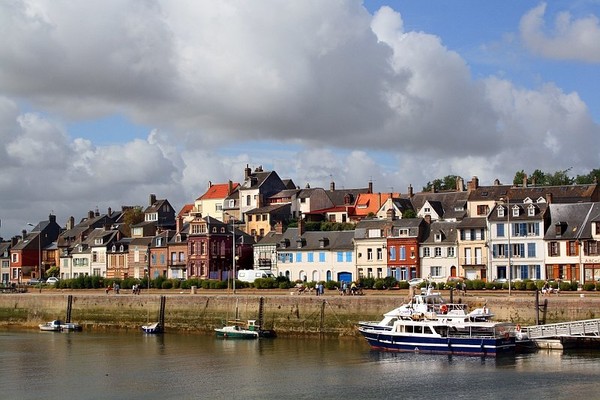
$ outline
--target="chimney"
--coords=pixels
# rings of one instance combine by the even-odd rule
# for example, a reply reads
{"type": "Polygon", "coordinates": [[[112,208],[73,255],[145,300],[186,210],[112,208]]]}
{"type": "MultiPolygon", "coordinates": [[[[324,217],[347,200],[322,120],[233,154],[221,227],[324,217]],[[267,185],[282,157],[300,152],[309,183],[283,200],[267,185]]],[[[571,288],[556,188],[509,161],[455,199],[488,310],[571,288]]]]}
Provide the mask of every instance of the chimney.
{"type": "Polygon", "coordinates": [[[211,188],[212,187],[212,183],[209,179],[208,184],[208,188],[211,188]]]}
{"type": "Polygon", "coordinates": [[[89,210],[88,213],[88,219],[93,219],[94,217],[94,212],[93,210],[89,210]]]}
{"type": "Polygon", "coordinates": [[[531,186],[535,186],[536,184],[536,182],[535,177],[532,177],[531,182],[531,186]]]}
{"type": "Polygon", "coordinates": [[[97,217],[100,215],[99,210],[97,207],[95,210],[95,214],[93,214],[97,217]]]}
{"type": "Polygon", "coordinates": [[[73,216],[70,216],[67,222],[66,229],[68,230],[73,229],[74,225],[75,225],[75,221],[73,216]]]}
{"type": "Polygon", "coordinates": [[[304,220],[301,215],[298,221],[298,236],[302,236],[303,235],[305,231],[304,220]]]}
{"type": "Polygon", "coordinates": [[[373,183],[374,182],[370,181],[368,183],[368,192],[369,194],[373,193],[373,183]]]}
{"type": "Polygon", "coordinates": [[[396,216],[395,211],[393,207],[390,207],[386,212],[386,216],[388,220],[392,221],[396,219],[396,216]]]}
{"type": "Polygon", "coordinates": [[[233,191],[233,184],[231,180],[229,180],[228,183],[228,195],[231,195],[233,191]]]}
{"type": "Polygon", "coordinates": [[[156,201],[156,195],[154,194],[150,194],[149,199],[149,205],[152,206],[156,201]]]}
{"type": "Polygon", "coordinates": [[[330,183],[330,191],[333,191],[331,192],[335,191],[335,182],[333,181],[331,182],[330,183]]]}
{"type": "Polygon", "coordinates": [[[552,193],[547,193],[546,196],[546,202],[549,204],[551,204],[553,199],[553,197],[552,193]]]}
{"type": "Polygon", "coordinates": [[[249,177],[251,173],[251,169],[250,169],[248,164],[247,163],[245,170],[244,168],[244,173],[245,179],[249,178],[249,177]]]}
{"type": "Polygon", "coordinates": [[[22,237],[23,241],[25,239],[27,235],[27,231],[26,230],[22,230],[22,237]]]}
{"type": "Polygon", "coordinates": [[[463,192],[464,190],[464,181],[462,177],[458,177],[457,179],[456,186],[456,190],[459,192],[463,192]]]}
{"type": "Polygon", "coordinates": [[[523,179],[523,187],[526,188],[527,186],[527,176],[528,175],[524,174],[523,179]]]}
{"type": "Polygon", "coordinates": [[[496,178],[494,181],[494,186],[500,186],[500,180],[496,178]]]}
{"type": "Polygon", "coordinates": [[[52,214],[50,214],[49,217],[49,222],[52,223],[56,223],[56,216],[52,214]]]}
{"type": "Polygon", "coordinates": [[[11,239],[11,247],[12,247],[16,246],[19,240],[19,237],[17,236],[13,236],[11,239]]]}
{"type": "Polygon", "coordinates": [[[108,207],[107,213],[110,218],[112,215],[112,208],[110,207],[108,207]]]}
{"type": "Polygon", "coordinates": [[[432,215],[428,214],[424,216],[424,219],[427,224],[431,224],[431,216],[432,215]]]}
{"type": "Polygon", "coordinates": [[[277,221],[275,225],[275,233],[280,234],[284,233],[283,232],[283,222],[281,221],[277,221]]]}
{"type": "Polygon", "coordinates": [[[409,184],[408,189],[408,197],[411,198],[414,196],[413,189],[412,185],[409,184]]]}

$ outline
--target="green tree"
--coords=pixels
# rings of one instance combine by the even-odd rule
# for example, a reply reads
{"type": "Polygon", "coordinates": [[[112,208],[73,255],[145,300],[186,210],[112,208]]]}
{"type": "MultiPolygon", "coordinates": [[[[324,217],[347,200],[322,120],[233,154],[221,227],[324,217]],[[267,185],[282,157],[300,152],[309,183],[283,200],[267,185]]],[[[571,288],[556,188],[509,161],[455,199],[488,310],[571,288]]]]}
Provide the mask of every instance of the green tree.
{"type": "Polygon", "coordinates": [[[575,179],[575,183],[580,184],[591,184],[595,183],[600,182],[600,169],[594,169],[585,175],[578,175],[575,179]]]}
{"type": "Polygon", "coordinates": [[[124,228],[123,232],[125,236],[131,236],[131,227],[134,225],[144,221],[144,214],[141,206],[137,206],[126,209],[123,214],[124,228]]]}
{"type": "Polygon", "coordinates": [[[561,186],[574,184],[573,183],[575,180],[567,175],[571,168],[566,169],[568,170],[557,171],[553,174],[547,176],[547,185],[552,186],[561,186]]]}
{"type": "Polygon", "coordinates": [[[402,218],[406,219],[415,218],[417,217],[417,215],[415,211],[411,209],[406,209],[402,214],[402,218]]]}
{"type": "Polygon", "coordinates": [[[428,182],[424,188],[423,186],[423,191],[432,191],[433,188],[436,191],[445,191],[456,190],[456,181],[461,178],[456,175],[448,175],[441,179],[436,179],[432,182],[428,182]]]}

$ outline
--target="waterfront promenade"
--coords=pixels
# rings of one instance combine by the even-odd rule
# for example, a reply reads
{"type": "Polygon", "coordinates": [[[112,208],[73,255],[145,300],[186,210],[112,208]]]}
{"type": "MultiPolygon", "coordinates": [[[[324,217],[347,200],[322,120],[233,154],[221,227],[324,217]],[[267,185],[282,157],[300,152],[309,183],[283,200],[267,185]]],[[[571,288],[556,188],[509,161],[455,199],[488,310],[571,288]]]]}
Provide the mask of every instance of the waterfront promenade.
{"type": "MultiPolygon", "coordinates": [[[[325,291],[324,297],[313,294],[298,294],[293,290],[272,290],[238,289],[234,295],[232,290],[208,290],[198,289],[195,294],[190,290],[142,290],[141,295],[133,295],[130,290],[121,290],[121,294],[107,293],[103,290],[64,290],[45,288],[41,292],[33,287],[26,293],[0,294],[0,327],[5,329],[18,328],[36,328],[39,323],[55,319],[65,319],[69,298],[71,302],[71,320],[83,325],[86,330],[139,330],[142,324],[158,320],[161,296],[165,296],[165,330],[174,332],[203,333],[210,332],[224,320],[238,317],[242,319],[257,319],[261,301],[265,327],[276,330],[279,335],[296,336],[326,335],[331,336],[357,336],[356,323],[361,320],[380,320],[383,313],[398,306],[408,298],[408,290],[367,291],[361,296],[342,296],[336,291],[325,291]]],[[[494,312],[497,320],[508,321],[524,325],[534,325],[536,320],[535,292],[512,291],[510,298],[505,290],[491,291],[470,291],[465,295],[453,293],[453,301],[467,303],[471,308],[486,305],[494,312]]],[[[600,318],[600,292],[563,292],[557,295],[539,296],[540,306],[539,319],[548,323],[600,318]]],[[[441,291],[446,300],[450,301],[450,291],[441,291]]]]}

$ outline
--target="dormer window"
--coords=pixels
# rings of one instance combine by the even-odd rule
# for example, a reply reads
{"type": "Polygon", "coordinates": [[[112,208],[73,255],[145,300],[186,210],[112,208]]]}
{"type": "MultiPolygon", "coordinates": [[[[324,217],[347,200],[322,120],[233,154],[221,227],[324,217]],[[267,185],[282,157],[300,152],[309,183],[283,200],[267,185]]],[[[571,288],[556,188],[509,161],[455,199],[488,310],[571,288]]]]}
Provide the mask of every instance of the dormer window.
{"type": "Polygon", "coordinates": [[[530,206],[529,208],[528,206],[528,216],[535,216],[535,208],[534,206],[530,206]]]}
{"type": "Polygon", "coordinates": [[[499,208],[498,206],[497,212],[497,216],[500,217],[504,217],[505,215],[505,208],[501,206],[499,208]]]}
{"type": "Polygon", "coordinates": [[[119,248],[120,253],[121,252],[124,252],[124,246],[121,244],[119,248]]]}
{"type": "Polygon", "coordinates": [[[116,252],[116,245],[113,244],[112,248],[111,249],[112,252],[116,252]]]}
{"type": "Polygon", "coordinates": [[[440,233],[436,233],[434,236],[434,241],[437,242],[441,242],[442,240],[442,234],[440,233]]]}
{"type": "Polygon", "coordinates": [[[103,243],[103,239],[101,238],[96,238],[94,242],[96,246],[97,245],[102,245],[103,243]]]}
{"type": "Polygon", "coordinates": [[[519,207],[516,206],[512,208],[512,217],[519,217],[519,207]]]}

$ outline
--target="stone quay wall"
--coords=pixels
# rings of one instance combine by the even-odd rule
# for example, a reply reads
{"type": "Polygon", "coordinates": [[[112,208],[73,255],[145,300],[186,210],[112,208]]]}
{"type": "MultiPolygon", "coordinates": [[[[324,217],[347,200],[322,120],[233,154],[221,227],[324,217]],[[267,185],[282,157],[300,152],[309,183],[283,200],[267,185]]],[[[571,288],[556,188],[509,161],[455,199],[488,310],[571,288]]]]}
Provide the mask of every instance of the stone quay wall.
{"type": "MultiPolygon", "coordinates": [[[[382,314],[406,302],[407,294],[352,296],[326,295],[322,296],[259,293],[245,294],[199,294],[164,292],[148,293],[140,295],[75,292],[49,292],[0,295],[0,328],[37,328],[38,324],[55,319],[65,320],[70,296],[71,300],[71,321],[81,324],[85,330],[140,330],[141,325],[158,320],[161,296],[165,296],[165,331],[170,332],[208,333],[228,320],[235,319],[236,315],[243,320],[258,318],[259,306],[262,300],[264,328],[274,330],[280,336],[309,336],[316,335],[339,336],[357,336],[357,322],[364,320],[381,320],[382,314]]],[[[496,320],[514,322],[523,326],[534,325],[536,320],[535,294],[529,294],[510,297],[503,295],[483,296],[475,292],[462,297],[455,296],[453,301],[466,303],[471,309],[485,305],[493,311],[496,320]]],[[[549,323],[600,318],[600,297],[575,294],[567,295],[561,294],[540,298],[539,321],[549,323]]]]}

